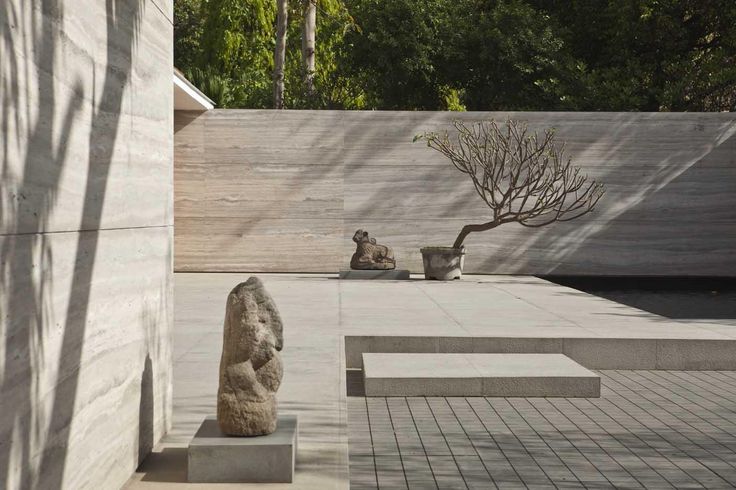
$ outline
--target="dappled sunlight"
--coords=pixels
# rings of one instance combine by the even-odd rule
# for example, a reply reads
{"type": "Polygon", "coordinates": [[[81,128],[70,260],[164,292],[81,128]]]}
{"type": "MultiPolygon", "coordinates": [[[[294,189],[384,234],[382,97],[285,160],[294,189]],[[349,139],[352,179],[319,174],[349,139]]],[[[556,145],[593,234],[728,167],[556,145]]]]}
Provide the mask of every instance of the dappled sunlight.
{"type": "Polygon", "coordinates": [[[410,482],[422,482],[424,488],[448,485],[487,488],[511,486],[565,487],[576,484],[585,488],[662,487],[731,487],[736,480],[728,464],[733,458],[734,429],[729,417],[736,406],[732,373],[671,371],[605,371],[598,371],[602,381],[601,398],[399,397],[352,397],[348,400],[351,484],[371,488],[388,485],[403,487],[410,482]]]}
{"type": "Polygon", "coordinates": [[[592,178],[604,184],[606,192],[592,213],[572,222],[555,223],[540,229],[527,229],[511,223],[483,233],[471,233],[467,240],[466,273],[662,274],[679,273],[717,274],[717,256],[730,263],[729,253],[723,250],[729,234],[726,226],[733,214],[727,183],[733,170],[726,164],[736,125],[729,115],[629,113],[412,112],[390,111],[375,112],[220,110],[198,116],[206,143],[198,144],[190,138],[178,137],[177,169],[199,167],[205,186],[179,178],[177,192],[186,216],[177,219],[177,270],[229,270],[333,272],[345,267],[354,248],[351,239],[355,229],[366,229],[395,251],[398,267],[421,273],[420,246],[450,244],[465,224],[486,222],[491,218],[490,211],[476,194],[471,182],[443,157],[412,138],[421,132],[448,130],[456,117],[467,122],[511,117],[528,123],[533,130],[555,127],[557,140],[566,142],[567,155],[592,178]],[[683,235],[671,220],[694,231],[683,235]],[[220,161],[228,172],[213,170],[220,161]]]}
{"type": "MultiPolygon", "coordinates": [[[[109,238],[100,238],[108,183],[119,161],[125,165],[136,149],[120,146],[118,138],[121,132],[134,133],[122,119],[131,106],[129,88],[143,19],[150,0],[110,0],[88,11],[100,21],[101,52],[95,53],[92,44],[76,49],[97,34],[82,32],[68,1],[52,0],[25,2],[11,0],[0,3],[0,100],[2,104],[2,186],[0,190],[0,299],[2,346],[0,350],[0,487],[58,489],[106,475],[93,475],[105,467],[83,468],[67,459],[77,458],[101,428],[85,426],[100,414],[85,414],[86,405],[96,398],[95,380],[81,380],[87,373],[82,366],[95,362],[84,346],[92,337],[91,353],[97,352],[100,316],[111,314],[98,309],[124,298],[109,296],[120,292],[119,282],[100,282],[98,257],[114,249],[109,238]]],[[[142,458],[165,427],[172,394],[160,386],[168,386],[169,345],[157,338],[168,329],[170,284],[163,282],[157,292],[162,301],[144,299],[138,320],[145,332],[140,370],[114,382],[129,383],[141,392],[140,411],[136,411],[139,454],[131,455],[129,465],[142,458]]],[[[169,275],[167,257],[163,257],[163,276],[169,275]]],[[[114,270],[114,263],[106,262],[104,269],[114,270]]],[[[121,395],[114,385],[110,397],[121,395]]]]}
{"type": "MultiPolygon", "coordinates": [[[[682,222],[684,216],[675,214],[673,209],[688,211],[688,203],[683,200],[697,196],[682,196],[679,191],[669,191],[668,186],[678,179],[687,179],[687,173],[695,168],[708,168],[724,164],[718,157],[710,157],[711,153],[721,145],[734,145],[729,138],[736,130],[736,124],[728,118],[722,118],[689,127],[685,125],[670,126],[655,114],[611,114],[612,122],[607,122],[605,131],[596,141],[580,144],[574,126],[561,125],[558,136],[569,141],[568,154],[590,175],[606,185],[606,193],[592,214],[569,225],[554,224],[539,230],[534,230],[521,241],[516,235],[506,243],[516,251],[500,259],[493,255],[486,259],[482,270],[490,270],[495,261],[511,262],[516,270],[533,270],[535,274],[572,273],[599,274],[614,273],[613,270],[583,268],[575,257],[580,254],[587,259],[594,256],[602,245],[602,240],[610,240],[613,248],[617,240],[634,249],[657,235],[660,225],[656,221],[672,220],[682,222]],[[674,130],[681,131],[687,139],[687,144],[670,133],[674,130]],[[625,229],[616,231],[619,226],[635,227],[636,235],[625,229]],[[542,268],[531,262],[530,257],[543,262],[542,268]],[[632,151],[636,148],[643,148],[637,154],[632,151]]],[[[697,220],[697,209],[684,217],[697,220]]],[[[698,181],[689,184],[693,189],[698,181]]],[[[692,206],[699,206],[698,202],[693,201],[692,206]]]]}

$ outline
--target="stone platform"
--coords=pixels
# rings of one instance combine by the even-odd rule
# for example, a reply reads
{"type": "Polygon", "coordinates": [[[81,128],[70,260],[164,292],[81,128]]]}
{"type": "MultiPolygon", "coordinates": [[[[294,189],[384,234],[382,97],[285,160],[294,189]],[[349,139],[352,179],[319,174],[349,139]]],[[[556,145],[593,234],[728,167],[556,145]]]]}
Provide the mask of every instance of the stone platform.
{"type": "Polygon", "coordinates": [[[405,353],[399,354],[367,353],[363,355],[365,396],[480,396],[503,397],[600,397],[600,377],[562,354],[437,354],[405,353]]]}
{"type": "Polygon", "coordinates": [[[266,436],[248,437],[235,437],[224,435],[220,430],[215,416],[210,416],[205,419],[189,445],[188,452],[188,481],[194,483],[289,483],[293,482],[297,444],[298,421],[296,415],[281,415],[275,432],[266,436]]]}
{"type": "Polygon", "coordinates": [[[546,336],[544,331],[539,332],[540,336],[522,337],[501,333],[497,336],[466,335],[462,336],[444,336],[422,335],[419,328],[416,335],[365,335],[344,337],[347,369],[361,369],[363,365],[363,354],[368,353],[555,353],[563,354],[585,367],[591,369],[698,370],[736,370],[736,338],[712,338],[719,336],[704,330],[694,331],[692,338],[671,338],[681,332],[662,330],[660,338],[616,336],[617,332],[612,331],[609,336],[600,336],[593,334],[586,336],[546,336]]]}
{"type": "MultiPolygon", "coordinates": [[[[465,275],[462,280],[446,283],[422,280],[417,274],[409,281],[339,281],[336,274],[258,274],[278,305],[284,324],[284,380],[278,392],[280,411],[299,414],[299,467],[292,484],[251,485],[247,488],[330,490],[347,490],[349,485],[347,432],[348,428],[346,378],[348,368],[362,368],[362,352],[535,353],[562,353],[589,369],[664,369],[650,372],[652,380],[645,390],[619,370],[620,384],[611,385],[625,395],[637,395],[635,411],[650,397],[658,397],[657,383],[678,365],[693,378],[692,389],[702,389],[702,397],[714,396],[708,377],[735,376],[718,370],[736,368],[736,319],[673,320],[533,277],[465,275]]],[[[172,427],[154,453],[132,479],[128,490],[168,490],[172,488],[202,488],[202,484],[187,484],[187,446],[204,418],[216,410],[217,383],[223,338],[224,299],[238,282],[248,279],[249,273],[176,273],[175,277],[173,347],[174,378],[172,427]]],[[[602,426],[631,423],[631,439],[642,435],[640,428],[611,402],[612,392],[604,384],[601,398],[572,398],[584,411],[599,403],[602,426]]],[[[551,398],[559,406],[551,412],[561,417],[586,417],[563,398],[551,398]]],[[[674,430],[664,430],[668,437],[679,438],[690,429],[685,420],[674,430]]],[[[699,446],[678,441],[674,447],[688,447],[698,454],[699,446]]],[[[380,458],[401,465],[399,455],[380,458]]],[[[729,378],[722,388],[733,390],[734,380],[729,378]]],[[[713,414],[722,414],[723,406],[713,405],[713,414]]],[[[672,409],[682,411],[683,401],[679,399],[672,409]]],[[[589,428],[592,439],[600,439],[600,433],[589,428]]],[[[489,398],[490,403],[504,403],[505,398],[489,398]]],[[[549,429],[536,419],[540,432],[549,429]]],[[[383,402],[380,398],[368,398],[368,403],[383,402]]],[[[380,423],[390,420],[377,417],[371,422],[380,423]]],[[[644,422],[662,428],[649,417],[644,422]]],[[[396,441],[392,431],[381,433],[396,441]]],[[[655,466],[663,464],[659,458],[653,458],[655,466]]],[[[724,402],[712,397],[712,404],[724,402]]]]}
{"type": "Polygon", "coordinates": [[[409,270],[393,269],[395,270],[341,270],[339,273],[339,279],[344,280],[410,280],[410,274],[409,270]]]}

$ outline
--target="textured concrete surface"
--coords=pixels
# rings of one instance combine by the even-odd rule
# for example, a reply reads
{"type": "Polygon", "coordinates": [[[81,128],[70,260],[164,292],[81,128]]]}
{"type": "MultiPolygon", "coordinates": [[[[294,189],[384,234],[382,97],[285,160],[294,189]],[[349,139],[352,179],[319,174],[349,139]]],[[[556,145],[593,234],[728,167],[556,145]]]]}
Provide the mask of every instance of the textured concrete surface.
{"type": "MultiPolygon", "coordinates": [[[[736,339],[736,329],[727,322],[677,322],[533,278],[513,277],[468,276],[451,284],[422,281],[340,281],[333,275],[260,275],[277,304],[284,323],[284,379],[278,395],[281,412],[299,414],[300,432],[295,478],[292,486],[273,484],[269,489],[343,489],[349,486],[348,463],[346,372],[343,336],[395,335],[425,343],[424,334],[477,344],[474,334],[513,335],[515,345],[531,345],[542,349],[559,343],[555,336],[573,332],[582,336],[607,335],[619,329],[636,335],[736,339]]],[[[214,415],[226,296],[233,286],[249,277],[245,274],[181,274],[175,274],[174,410],[172,430],[131,479],[127,489],[186,488],[186,447],[205,416],[214,415]]],[[[222,489],[249,488],[245,486],[222,484],[222,489]]],[[[634,389],[636,384],[626,381],[627,388],[634,389]]],[[[677,437],[664,431],[662,435],[677,437]]]]}
{"type": "Polygon", "coordinates": [[[553,127],[575,162],[588,174],[606,184],[607,190],[595,213],[576,221],[534,230],[509,224],[487,233],[471,234],[467,240],[466,273],[538,274],[736,276],[736,205],[734,156],[736,149],[736,116],[725,113],[494,113],[214,110],[200,116],[179,113],[175,143],[176,270],[186,271],[298,271],[335,272],[346,267],[355,248],[351,239],[356,228],[366,229],[394,249],[398,267],[422,272],[420,246],[451,245],[463,224],[488,221],[488,210],[467,179],[441,155],[412,140],[419,131],[448,129],[453,119],[503,118],[510,116],[527,120],[532,128],[553,127]]]}
{"type": "Polygon", "coordinates": [[[348,397],[351,490],[383,488],[401,489],[474,488],[631,488],[655,489],[691,488],[728,489],[736,487],[736,425],[732,416],[736,408],[736,372],[632,371],[600,371],[603,383],[601,398],[586,399],[544,398],[466,398],[408,397],[374,398],[348,397]]]}
{"type": "Polygon", "coordinates": [[[206,417],[189,445],[187,472],[189,482],[211,483],[234,482],[257,483],[289,483],[293,480],[298,434],[298,419],[296,415],[282,415],[278,417],[277,429],[269,435],[250,437],[234,437],[222,434],[215,416],[206,417]]]}
{"type": "Polygon", "coordinates": [[[171,424],[172,234],[173,165],[172,38],[172,0],[3,0],[0,4],[0,99],[2,103],[0,138],[0,378],[0,489],[119,489],[171,424]]]}
{"type": "Polygon", "coordinates": [[[598,397],[600,393],[600,377],[562,354],[516,354],[400,353],[396,354],[376,353],[363,353],[364,388],[366,396],[491,396],[514,397],[598,397]]]}

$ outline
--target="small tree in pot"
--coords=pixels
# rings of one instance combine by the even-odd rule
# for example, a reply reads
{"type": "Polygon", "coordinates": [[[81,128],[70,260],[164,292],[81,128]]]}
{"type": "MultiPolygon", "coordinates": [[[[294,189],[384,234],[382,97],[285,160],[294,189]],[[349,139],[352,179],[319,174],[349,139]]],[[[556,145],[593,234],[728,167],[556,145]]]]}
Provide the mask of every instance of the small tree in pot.
{"type": "Polygon", "coordinates": [[[569,221],[591,212],[604,193],[603,185],[587,178],[564,154],[564,143],[557,145],[554,140],[554,131],[547,128],[542,136],[530,131],[525,123],[509,119],[503,127],[492,120],[466,125],[461,121],[453,122],[457,135],[451,139],[447,132],[442,133],[428,132],[415,136],[414,141],[425,140],[428,146],[446,156],[458,170],[470,178],[477,193],[491,211],[490,220],[483,223],[465,225],[460,231],[452,247],[427,247],[422,249],[426,278],[449,280],[460,277],[464,260],[464,241],[470,233],[490,230],[506,223],[517,223],[529,227],[540,227],[559,221],[569,221]]]}

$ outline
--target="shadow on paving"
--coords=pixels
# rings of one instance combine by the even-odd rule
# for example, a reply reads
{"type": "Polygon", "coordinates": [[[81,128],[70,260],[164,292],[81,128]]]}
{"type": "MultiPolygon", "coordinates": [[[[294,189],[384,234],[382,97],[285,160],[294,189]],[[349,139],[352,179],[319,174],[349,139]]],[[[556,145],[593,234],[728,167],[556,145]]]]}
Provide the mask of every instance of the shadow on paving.
{"type": "Polygon", "coordinates": [[[137,472],[146,474],[141,481],[179,483],[187,483],[187,447],[166,447],[160,452],[152,452],[139,467],[137,472]]]}
{"type": "Polygon", "coordinates": [[[672,319],[736,319],[736,278],[694,278],[610,277],[554,276],[543,276],[542,278],[563,286],[572,288],[622,304],[672,319]]]}

